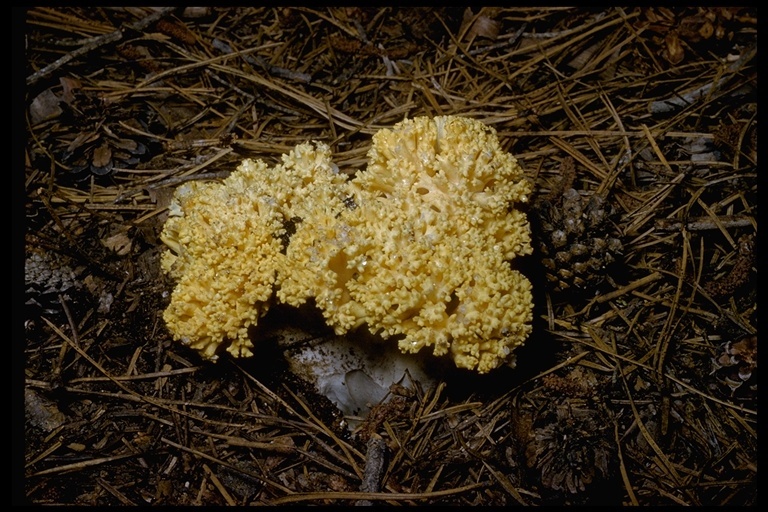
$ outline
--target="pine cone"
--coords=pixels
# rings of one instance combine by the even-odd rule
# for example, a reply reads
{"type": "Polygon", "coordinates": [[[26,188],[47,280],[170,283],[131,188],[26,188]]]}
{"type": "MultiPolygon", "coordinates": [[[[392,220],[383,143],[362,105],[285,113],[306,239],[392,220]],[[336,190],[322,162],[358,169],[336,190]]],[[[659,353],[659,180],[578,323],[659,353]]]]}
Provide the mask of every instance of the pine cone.
{"type": "Polygon", "coordinates": [[[598,411],[579,407],[574,407],[566,403],[557,406],[555,415],[544,425],[535,429],[532,444],[528,449],[529,456],[528,465],[541,471],[541,481],[543,485],[557,491],[566,491],[573,494],[583,491],[597,478],[606,478],[609,473],[609,462],[613,455],[613,449],[603,432],[608,427],[605,419],[598,411]]]}
{"type": "Polygon", "coordinates": [[[53,255],[49,252],[33,249],[28,252],[25,262],[25,282],[27,294],[36,296],[47,295],[55,296],[56,294],[63,293],[71,288],[80,286],[79,275],[82,269],[74,269],[66,263],[67,259],[61,255],[53,255]]]}
{"type": "MultiPolygon", "coordinates": [[[[735,342],[729,341],[722,344],[717,357],[712,359],[713,367],[712,373],[717,373],[730,388],[733,393],[746,382],[750,381],[757,371],[757,335],[749,335],[735,342]]],[[[754,386],[756,390],[756,380],[754,386]]]]}
{"type": "Polygon", "coordinates": [[[623,245],[610,221],[612,209],[603,197],[596,195],[583,196],[573,188],[568,188],[560,197],[543,199],[534,208],[533,219],[538,225],[537,234],[537,247],[540,252],[547,279],[553,283],[555,291],[563,291],[573,287],[584,289],[595,287],[604,280],[606,267],[616,261],[623,250],[623,245]]]}

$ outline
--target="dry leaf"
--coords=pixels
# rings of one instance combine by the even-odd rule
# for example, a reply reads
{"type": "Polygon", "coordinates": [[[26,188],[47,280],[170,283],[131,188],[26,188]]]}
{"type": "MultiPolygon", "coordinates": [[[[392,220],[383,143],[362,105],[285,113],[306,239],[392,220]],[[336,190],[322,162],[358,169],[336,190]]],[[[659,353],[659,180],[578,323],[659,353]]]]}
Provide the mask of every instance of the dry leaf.
{"type": "Polygon", "coordinates": [[[102,283],[91,275],[87,275],[82,281],[85,286],[91,294],[96,295],[98,294],[102,286],[103,288],[103,283],[102,283]]]}
{"type": "Polygon", "coordinates": [[[200,18],[209,16],[212,12],[212,8],[208,6],[204,7],[185,7],[182,13],[182,17],[187,18],[200,18]]]}
{"type": "Polygon", "coordinates": [[[499,33],[501,27],[500,23],[485,14],[481,14],[473,19],[473,15],[471,9],[467,8],[464,13],[463,26],[461,31],[464,31],[466,24],[471,23],[463,39],[470,41],[477,37],[492,39],[496,39],[499,33]]]}
{"type": "Polygon", "coordinates": [[[121,139],[111,142],[116,148],[126,150],[132,153],[136,152],[138,148],[138,144],[135,140],[129,139],[121,139]]]}
{"type": "Polygon", "coordinates": [[[98,147],[94,150],[92,160],[92,165],[96,167],[104,168],[109,164],[112,158],[112,153],[111,149],[108,144],[104,143],[98,147]]]}
{"type": "Polygon", "coordinates": [[[132,241],[125,232],[121,232],[102,239],[101,242],[104,246],[113,251],[120,256],[124,256],[128,254],[132,245],[132,241]]]}
{"type": "Polygon", "coordinates": [[[68,77],[60,77],[60,83],[62,87],[62,93],[61,100],[68,104],[72,104],[75,100],[74,92],[82,87],[81,82],[77,79],[72,78],[68,77]]]}
{"type": "Polygon", "coordinates": [[[707,21],[698,29],[699,35],[704,39],[708,39],[713,35],[715,31],[714,27],[711,22],[707,21]]]}
{"type": "Polygon", "coordinates": [[[62,110],[59,106],[60,98],[53,93],[51,89],[47,89],[33,99],[29,109],[31,121],[33,125],[55,118],[62,114],[62,110]]]}
{"type": "Polygon", "coordinates": [[[572,68],[578,70],[582,69],[595,55],[600,48],[600,43],[595,43],[576,55],[567,65],[572,68]]]}
{"type": "Polygon", "coordinates": [[[682,61],[684,57],[684,51],[680,41],[676,33],[672,32],[665,37],[666,51],[664,56],[669,63],[676,65],[682,61]]]}

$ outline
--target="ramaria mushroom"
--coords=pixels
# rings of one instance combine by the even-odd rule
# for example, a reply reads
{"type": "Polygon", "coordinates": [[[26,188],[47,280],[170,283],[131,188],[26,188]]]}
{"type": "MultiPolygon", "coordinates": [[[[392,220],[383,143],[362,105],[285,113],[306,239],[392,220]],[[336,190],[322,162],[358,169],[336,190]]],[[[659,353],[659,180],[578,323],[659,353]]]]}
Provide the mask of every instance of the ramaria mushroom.
{"type": "Polygon", "coordinates": [[[163,316],[174,338],[199,351],[204,357],[215,359],[222,347],[236,357],[251,356],[253,347],[248,331],[268,309],[271,303],[277,274],[284,262],[282,238],[287,220],[306,213],[306,206],[328,202],[335,186],[345,181],[330,161],[330,149],[324,145],[301,144],[283,157],[283,163],[270,169],[263,161],[244,160],[235,172],[221,182],[188,182],[176,190],[161,237],[168,249],[163,256],[161,268],[178,281],[163,316]]]}
{"type": "Polygon", "coordinates": [[[223,340],[230,340],[228,350],[235,355],[250,355],[252,346],[246,331],[269,306],[274,288],[278,300],[297,307],[311,298],[338,335],[364,325],[373,333],[397,340],[401,352],[417,352],[428,346],[437,357],[448,353],[457,366],[485,373],[510,360],[513,349],[524,342],[531,330],[532,298],[530,282],[509,264],[517,256],[531,253],[530,228],[525,214],[513,206],[527,200],[531,187],[514,157],[502,150],[493,129],[476,120],[452,116],[409,119],[374,135],[368,166],[349,182],[334,168],[326,145],[300,145],[271,171],[263,162],[246,161],[224,183],[184,185],[178,192],[162,237],[172,250],[164,265],[179,282],[164,318],[174,335],[211,358],[223,340]],[[283,224],[297,217],[294,234],[287,234],[283,224]],[[284,254],[277,238],[288,238],[284,254]]]}

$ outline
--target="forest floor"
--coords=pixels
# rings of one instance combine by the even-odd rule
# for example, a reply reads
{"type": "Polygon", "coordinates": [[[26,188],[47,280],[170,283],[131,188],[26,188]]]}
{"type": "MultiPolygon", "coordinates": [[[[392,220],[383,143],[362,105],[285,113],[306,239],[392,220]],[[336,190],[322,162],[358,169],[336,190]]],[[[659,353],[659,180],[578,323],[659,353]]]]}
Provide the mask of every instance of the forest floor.
{"type": "Polygon", "coordinates": [[[35,504],[144,505],[354,504],[358,503],[488,505],[531,504],[751,505],[757,503],[757,13],[751,8],[498,8],[470,9],[37,7],[24,12],[24,217],[24,278],[18,345],[23,364],[23,443],[17,500],[35,504]],[[516,156],[536,190],[528,207],[535,252],[518,263],[535,287],[533,334],[517,352],[517,368],[501,368],[487,376],[447,371],[433,386],[417,386],[378,406],[352,431],[333,404],[288,370],[274,346],[251,360],[222,357],[215,365],[173,339],[162,320],[174,283],[160,270],[161,232],[175,187],[186,181],[223,178],[248,156],[273,164],[300,141],[326,141],[343,173],[365,168],[372,133],[418,115],[459,115],[481,120],[496,130],[503,148],[516,156]]]}

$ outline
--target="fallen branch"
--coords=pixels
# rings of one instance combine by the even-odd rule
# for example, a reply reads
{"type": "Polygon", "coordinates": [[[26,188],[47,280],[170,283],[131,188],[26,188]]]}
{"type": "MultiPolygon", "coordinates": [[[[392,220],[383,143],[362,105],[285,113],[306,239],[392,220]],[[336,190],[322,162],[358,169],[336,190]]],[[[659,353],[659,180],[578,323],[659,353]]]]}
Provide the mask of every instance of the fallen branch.
{"type": "MultiPolygon", "coordinates": [[[[284,68],[270,65],[263,57],[257,55],[253,56],[249,55],[243,55],[243,59],[250,64],[260,68],[275,76],[276,76],[304,83],[310,83],[313,77],[308,74],[294,71],[284,68]]],[[[219,39],[215,38],[211,44],[214,48],[225,54],[233,53],[234,49],[227,43],[219,39]]]]}
{"type": "MultiPolygon", "coordinates": [[[[366,456],[366,460],[362,482],[360,489],[363,492],[378,492],[380,489],[381,480],[384,468],[384,461],[387,450],[387,446],[383,439],[378,435],[374,435],[368,442],[366,456]]],[[[369,506],[374,504],[370,500],[362,499],[356,502],[356,506],[369,506]]]]}
{"type": "Polygon", "coordinates": [[[690,105],[697,100],[707,96],[715,92],[756,55],[756,46],[752,46],[744,51],[743,55],[740,58],[729,65],[727,70],[729,74],[724,76],[718,80],[695,89],[681,96],[677,95],[671,98],[655,101],[651,103],[649,109],[651,114],[663,113],[667,112],[690,105]]]}
{"type": "MultiPolygon", "coordinates": [[[[107,44],[121,40],[123,36],[123,29],[118,29],[110,33],[87,40],[85,44],[75,50],[66,54],[54,62],[44,67],[27,77],[26,84],[28,86],[32,85],[42,78],[76,58],[86,54],[91,51],[107,44]]],[[[127,28],[136,31],[140,31],[161,18],[175,9],[174,7],[166,7],[156,11],[135,23],[128,26],[127,28]]]]}
{"type": "MultiPolygon", "coordinates": [[[[700,217],[692,218],[685,222],[671,219],[659,219],[655,221],[655,228],[661,231],[680,231],[684,226],[687,231],[698,231],[715,229],[719,229],[718,225],[710,216],[700,217]]],[[[718,218],[720,225],[726,228],[737,227],[746,227],[754,224],[754,218],[744,215],[726,215],[718,218]]]]}

